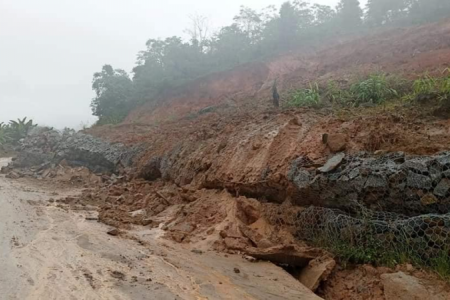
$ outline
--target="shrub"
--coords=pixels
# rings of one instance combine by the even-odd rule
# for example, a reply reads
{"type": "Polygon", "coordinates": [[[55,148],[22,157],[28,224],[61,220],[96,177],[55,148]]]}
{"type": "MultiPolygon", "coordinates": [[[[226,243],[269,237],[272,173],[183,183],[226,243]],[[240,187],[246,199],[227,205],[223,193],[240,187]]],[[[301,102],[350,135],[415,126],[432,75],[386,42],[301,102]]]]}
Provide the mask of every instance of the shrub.
{"type": "MultiPolygon", "coordinates": [[[[419,101],[419,102],[427,100],[435,99],[439,101],[444,101],[450,99],[450,76],[439,78],[434,78],[427,74],[422,78],[418,79],[414,81],[413,86],[413,92],[409,98],[419,101]]],[[[450,69],[446,69],[443,73],[450,73],[450,69]]]]}
{"type": "Polygon", "coordinates": [[[355,104],[358,105],[365,103],[379,104],[387,100],[398,97],[398,93],[395,89],[391,87],[387,79],[386,75],[382,74],[372,75],[367,79],[360,82],[356,83],[351,86],[350,91],[355,100],[355,104]]]}
{"type": "Polygon", "coordinates": [[[3,144],[8,144],[15,145],[19,141],[27,136],[31,129],[35,128],[37,125],[33,123],[33,120],[29,120],[25,117],[26,118],[15,120],[11,120],[8,124],[0,123],[0,144],[5,145],[3,144]]]}
{"type": "Polygon", "coordinates": [[[8,140],[7,133],[7,124],[6,126],[3,122],[1,123],[0,124],[0,145],[6,144],[7,140],[8,140]]]}
{"type": "Polygon", "coordinates": [[[318,85],[317,83],[313,84],[310,84],[309,88],[305,89],[301,89],[294,92],[293,92],[287,105],[287,106],[292,107],[315,107],[319,106],[321,102],[321,98],[318,85]]]}
{"type": "Polygon", "coordinates": [[[329,81],[327,87],[325,95],[325,97],[330,103],[340,105],[346,106],[351,103],[352,96],[349,90],[348,89],[344,89],[339,86],[339,84],[334,81],[329,81]]]}
{"type": "Polygon", "coordinates": [[[437,92],[439,88],[438,85],[438,80],[428,75],[425,75],[425,77],[414,81],[413,86],[413,91],[415,95],[428,95],[433,94],[437,92]]]}

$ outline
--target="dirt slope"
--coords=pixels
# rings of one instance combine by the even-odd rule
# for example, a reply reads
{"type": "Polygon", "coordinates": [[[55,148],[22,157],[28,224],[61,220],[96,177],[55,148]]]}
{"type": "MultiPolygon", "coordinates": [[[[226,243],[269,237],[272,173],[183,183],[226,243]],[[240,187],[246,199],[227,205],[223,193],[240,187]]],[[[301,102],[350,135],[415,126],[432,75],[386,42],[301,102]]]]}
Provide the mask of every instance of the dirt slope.
{"type": "MultiPolygon", "coordinates": [[[[190,116],[202,109],[210,107],[233,107],[245,110],[248,102],[263,102],[262,108],[270,95],[269,90],[274,79],[279,77],[280,89],[284,91],[313,82],[326,82],[330,80],[345,81],[351,77],[380,71],[387,72],[400,73],[408,77],[413,77],[424,72],[433,72],[450,66],[450,21],[415,27],[395,29],[352,40],[334,41],[328,45],[324,45],[314,51],[305,51],[295,52],[259,62],[251,63],[241,66],[229,71],[216,73],[197,80],[184,87],[178,88],[168,93],[157,102],[160,104],[148,104],[135,110],[126,120],[125,124],[157,124],[169,120],[177,120],[183,117],[190,116]]],[[[261,109],[261,103],[251,109],[261,109]]]]}

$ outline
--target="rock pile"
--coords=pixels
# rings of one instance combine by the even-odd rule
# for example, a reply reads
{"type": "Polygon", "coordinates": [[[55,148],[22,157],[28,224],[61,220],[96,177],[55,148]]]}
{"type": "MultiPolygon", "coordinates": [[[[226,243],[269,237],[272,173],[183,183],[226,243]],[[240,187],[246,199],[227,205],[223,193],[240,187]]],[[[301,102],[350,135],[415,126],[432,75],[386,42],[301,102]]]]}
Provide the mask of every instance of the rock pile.
{"type": "Polygon", "coordinates": [[[32,131],[28,137],[22,140],[17,148],[18,155],[7,168],[9,169],[16,169],[37,167],[40,170],[61,164],[68,165],[72,167],[85,167],[95,173],[112,173],[116,172],[122,168],[130,166],[136,150],[128,148],[120,144],[112,144],[99,139],[90,135],[68,130],[61,132],[54,130],[41,130],[32,131]]]}

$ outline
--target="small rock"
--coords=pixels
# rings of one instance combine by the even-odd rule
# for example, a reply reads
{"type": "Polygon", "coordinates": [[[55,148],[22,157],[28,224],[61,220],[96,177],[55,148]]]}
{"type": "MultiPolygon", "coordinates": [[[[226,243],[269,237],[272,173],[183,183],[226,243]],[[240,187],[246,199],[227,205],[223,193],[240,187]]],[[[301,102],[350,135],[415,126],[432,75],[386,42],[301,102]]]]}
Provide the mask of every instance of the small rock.
{"type": "Polygon", "coordinates": [[[387,154],[389,152],[386,150],[378,150],[374,152],[374,155],[378,156],[382,156],[387,154]]]}
{"type": "Polygon", "coordinates": [[[113,229],[107,232],[108,235],[115,236],[119,235],[120,231],[117,229],[113,229]]]}
{"type": "Polygon", "coordinates": [[[429,193],[425,195],[421,198],[421,201],[422,205],[426,206],[438,203],[438,199],[433,194],[429,193]]]}
{"type": "Polygon", "coordinates": [[[240,273],[240,269],[236,268],[234,268],[234,273],[239,274],[240,273]]]}
{"type": "Polygon", "coordinates": [[[346,149],[347,145],[347,135],[343,134],[328,134],[327,140],[326,141],[328,146],[333,153],[341,152],[342,151],[346,149]]]}
{"type": "Polygon", "coordinates": [[[434,194],[440,197],[445,197],[449,191],[450,189],[450,180],[446,178],[445,178],[441,180],[434,190],[434,194]]]}
{"type": "Polygon", "coordinates": [[[414,268],[411,264],[407,264],[406,266],[406,270],[409,272],[411,272],[415,269],[414,268]]]}
{"type": "Polygon", "coordinates": [[[257,260],[257,259],[251,256],[245,255],[244,254],[243,258],[248,261],[254,263],[252,262],[256,262],[257,260]]]}
{"type": "Polygon", "coordinates": [[[193,253],[198,254],[200,255],[204,253],[202,250],[194,249],[190,251],[193,253]]]}
{"type": "Polygon", "coordinates": [[[327,173],[332,171],[334,170],[341,164],[345,157],[345,153],[340,153],[330,158],[327,162],[323,167],[317,169],[323,173],[327,173]]]}
{"type": "Polygon", "coordinates": [[[114,278],[121,280],[125,280],[125,276],[126,277],[124,273],[117,271],[113,271],[112,273],[111,271],[111,276],[114,278]]]}

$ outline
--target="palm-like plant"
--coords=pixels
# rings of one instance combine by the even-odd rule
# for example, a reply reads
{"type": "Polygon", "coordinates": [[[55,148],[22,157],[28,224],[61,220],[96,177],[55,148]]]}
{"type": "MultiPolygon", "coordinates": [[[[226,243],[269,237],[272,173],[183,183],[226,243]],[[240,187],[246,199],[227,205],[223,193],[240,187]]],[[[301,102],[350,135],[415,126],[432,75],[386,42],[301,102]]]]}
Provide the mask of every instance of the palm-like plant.
{"type": "Polygon", "coordinates": [[[22,119],[12,120],[8,124],[0,123],[0,144],[16,144],[20,140],[26,137],[29,132],[32,128],[36,127],[37,125],[33,123],[33,120],[29,120],[28,121],[26,117],[22,119]]]}
{"type": "Polygon", "coordinates": [[[33,128],[37,126],[36,124],[33,124],[33,120],[29,119],[28,121],[26,117],[22,119],[17,119],[17,121],[13,120],[12,119],[9,123],[9,137],[15,142],[19,141],[21,139],[26,137],[29,131],[33,128]]]}
{"type": "Polygon", "coordinates": [[[8,139],[7,132],[8,126],[2,122],[0,124],[0,145],[5,145],[8,139]]]}

